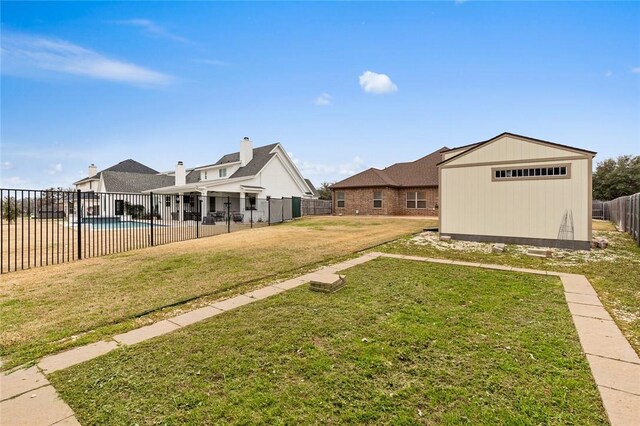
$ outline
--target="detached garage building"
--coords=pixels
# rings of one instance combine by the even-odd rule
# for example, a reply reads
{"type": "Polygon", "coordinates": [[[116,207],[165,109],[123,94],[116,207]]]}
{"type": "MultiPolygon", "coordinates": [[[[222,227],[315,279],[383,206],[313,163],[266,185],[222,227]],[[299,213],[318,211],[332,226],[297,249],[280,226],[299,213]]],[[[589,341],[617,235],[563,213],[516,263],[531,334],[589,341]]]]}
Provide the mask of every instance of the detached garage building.
{"type": "Polygon", "coordinates": [[[440,188],[440,234],[454,239],[589,250],[592,236],[591,222],[592,184],[592,163],[594,152],[509,133],[504,133],[486,141],[444,151],[442,161],[438,164],[440,188]]]}

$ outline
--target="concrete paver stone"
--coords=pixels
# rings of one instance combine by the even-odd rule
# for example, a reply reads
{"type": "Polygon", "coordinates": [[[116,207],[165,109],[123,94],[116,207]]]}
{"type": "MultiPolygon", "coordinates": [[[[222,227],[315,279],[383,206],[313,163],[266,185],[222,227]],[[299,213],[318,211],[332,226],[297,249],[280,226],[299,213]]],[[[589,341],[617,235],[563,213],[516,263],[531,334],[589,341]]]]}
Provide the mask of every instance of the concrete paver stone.
{"type": "Polygon", "coordinates": [[[487,269],[498,270],[507,271],[511,271],[513,267],[509,266],[500,265],[486,264],[480,264],[479,267],[487,269]]]}
{"type": "Polygon", "coordinates": [[[597,385],[606,387],[634,394],[640,396],[640,364],[635,364],[623,361],[609,359],[593,355],[586,355],[588,361],[594,378],[597,385]]]}
{"type": "Polygon", "coordinates": [[[264,287],[245,294],[247,296],[258,300],[267,298],[269,297],[285,291],[284,289],[270,285],[271,286],[264,287]]]}
{"type": "Polygon", "coordinates": [[[539,270],[526,268],[521,268],[513,267],[511,270],[511,271],[516,272],[521,272],[534,274],[541,275],[547,275],[547,272],[543,270],[539,270]]]}
{"type": "Polygon", "coordinates": [[[0,400],[5,400],[29,391],[49,384],[49,382],[36,366],[33,366],[27,369],[21,369],[8,374],[4,373],[0,374],[0,400]]]}
{"type": "Polygon", "coordinates": [[[637,355],[619,329],[616,324],[612,321],[598,319],[579,316],[572,316],[575,325],[578,333],[579,339],[585,353],[599,356],[614,359],[640,364],[640,360],[637,355]]]}
{"type": "Polygon", "coordinates": [[[567,302],[583,304],[588,305],[598,306],[602,307],[603,306],[600,300],[597,296],[575,293],[570,293],[566,292],[565,295],[567,302]]]}
{"type": "Polygon", "coordinates": [[[273,284],[274,287],[277,287],[286,290],[292,289],[300,286],[304,284],[309,282],[309,280],[306,275],[299,277],[281,282],[273,284]]]}
{"type": "Polygon", "coordinates": [[[595,296],[597,296],[597,294],[585,276],[577,275],[560,276],[565,292],[577,293],[595,296]]]}
{"type": "Polygon", "coordinates": [[[17,426],[21,425],[28,426],[47,426],[72,416],[73,412],[70,407],[59,398],[54,388],[50,384],[12,399],[7,400],[0,403],[0,412],[2,416],[2,426],[17,426]]]}
{"type": "Polygon", "coordinates": [[[195,323],[214,316],[223,312],[225,312],[221,310],[210,306],[206,306],[183,314],[169,319],[173,323],[177,324],[182,327],[195,323]]]}
{"type": "Polygon", "coordinates": [[[245,295],[240,295],[235,297],[213,303],[209,306],[225,311],[231,310],[241,306],[249,304],[257,300],[258,299],[253,299],[245,295]]]}
{"type": "Polygon", "coordinates": [[[107,353],[117,348],[118,344],[113,341],[101,341],[97,342],[45,357],[41,359],[38,365],[45,373],[49,374],[56,371],[64,369],[107,353]]]}
{"type": "Polygon", "coordinates": [[[598,306],[567,302],[570,311],[572,315],[576,315],[580,316],[596,318],[606,320],[613,321],[613,320],[607,311],[602,306],[598,306]]]}
{"type": "Polygon", "coordinates": [[[625,392],[608,388],[602,386],[598,386],[603,402],[606,411],[610,422],[614,426],[638,426],[640,417],[640,396],[635,395],[625,392]]]}
{"type": "Polygon", "coordinates": [[[81,426],[81,425],[77,420],[75,417],[72,416],[65,419],[55,423],[51,426],[81,426]]]}
{"type": "Polygon", "coordinates": [[[122,344],[131,345],[165,334],[180,328],[180,326],[167,320],[163,320],[153,324],[146,326],[121,334],[114,336],[113,339],[122,344]]]}

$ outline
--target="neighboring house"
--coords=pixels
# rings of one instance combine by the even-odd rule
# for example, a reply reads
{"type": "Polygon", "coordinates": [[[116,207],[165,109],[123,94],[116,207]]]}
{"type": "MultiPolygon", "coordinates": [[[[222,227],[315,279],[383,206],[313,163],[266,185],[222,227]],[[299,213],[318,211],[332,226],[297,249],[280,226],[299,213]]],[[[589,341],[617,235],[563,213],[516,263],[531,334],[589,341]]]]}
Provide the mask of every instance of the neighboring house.
{"type": "Polygon", "coordinates": [[[591,151],[509,133],[503,133],[489,140],[445,151],[442,162],[438,165],[440,176],[440,235],[462,240],[510,243],[576,249],[589,249],[592,236],[591,222],[592,188],[592,161],[596,153],[591,151]]]}
{"type": "Polygon", "coordinates": [[[333,214],[358,215],[416,215],[433,216],[438,214],[438,174],[437,163],[441,161],[443,151],[448,148],[444,147],[426,156],[412,162],[396,163],[384,169],[371,168],[332,185],[333,214]]]}
{"type": "MultiPolygon", "coordinates": [[[[162,187],[174,184],[175,178],[169,174],[165,173],[161,173],[143,164],[131,159],[127,159],[115,165],[101,171],[97,173],[97,167],[92,163],[88,169],[88,176],[74,183],[75,187],[84,192],[115,193],[138,193],[159,187],[162,187]]],[[[192,182],[196,182],[199,177],[199,173],[189,173],[187,177],[187,181],[192,182]]]]}
{"type": "Polygon", "coordinates": [[[196,212],[203,216],[218,211],[226,211],[243,212],[256,209],[258,199],[289,197],[314,198],[314,192],[284,149],[279,143],[254,148],[251,140],[245,137],[240,143],[240,150],[223,156],[215,163],[194,168],[187,176],[182,161],[178,163],[174,172],[175,184],[153,189],[153,194],[167,194],[166,207],[184,217],[185,213],[196,212]],[[175,205],[173,199],[167,196],[171,194],[183,196],[183,203],[188,202],[182,209],[175,205]],[[189,182],[187,178],[194,173],[198,175],[198,182],[189,182]],[[194,205],[193,199],[198,199],[201,205],[194,205]]]}

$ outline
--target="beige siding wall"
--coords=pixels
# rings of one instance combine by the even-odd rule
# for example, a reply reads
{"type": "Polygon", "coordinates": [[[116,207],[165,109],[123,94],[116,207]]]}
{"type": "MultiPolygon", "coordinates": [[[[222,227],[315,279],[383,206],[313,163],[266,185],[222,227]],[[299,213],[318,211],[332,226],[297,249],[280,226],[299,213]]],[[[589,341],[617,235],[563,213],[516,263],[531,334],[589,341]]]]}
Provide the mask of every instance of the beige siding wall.
{"type": "Polygon", "coordinates": [[[465,155],[451,162],[449,165],[454,165],[482,163],[501,161],[513,161],[546,158],[571,157],[582,156],[580,154],[567,150],[508,136],[504,136],[474,151],[472,150],[465,155]]]}
{"type": "Polygon", "coordinates": [[[465,151],[466,150],[470,148],[468,147],[466,148],[458,149],[445,152],[444,154],[443,152],[443,160],[446,160],[465,151]]]}
{"type": "MultiPolygon", "coordinates": [[[[571,179],[553,179],[492,181],[492,165],[483,165],[460,167],[450,167],[454,165],[491,161],[503,161],[509,158],[519,160],[526,158],[564,157],[578,155],[571,152],[512,139],[508,144],[518,145],[520,149],[497,142],[452,162],[441,169],[441,219],[440,228],[443,233],[534,238],[556,239],[565,211],[573,212],[574,240],[589,241],[590,179],[589,159],[536,162],[526,163],[518,162],[513,164],[514,168],[528,165],[537,167],[561,163],[571,163],[571,179]]],[[[498,167],[509,167],[506,163],[498,167]]]]}

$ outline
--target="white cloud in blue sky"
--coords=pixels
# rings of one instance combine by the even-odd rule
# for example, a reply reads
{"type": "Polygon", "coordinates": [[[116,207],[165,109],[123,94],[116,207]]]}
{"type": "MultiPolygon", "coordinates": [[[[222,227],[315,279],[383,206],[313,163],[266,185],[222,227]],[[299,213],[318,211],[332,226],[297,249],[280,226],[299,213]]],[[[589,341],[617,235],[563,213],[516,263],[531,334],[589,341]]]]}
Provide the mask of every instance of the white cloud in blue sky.
{"type": "Polygon", "coordinates": [[[208,65],[226,67],[231,66],[231,63],[225,61],[214,59],[195,59],[194,62],[208,65]]]}
{"type": "Polygon", "coordinates": [[[372,71],[366,71],[359,76],[359,83],[363,90],[368,93],[379,94],[388,94],[396,92],[398,88],[388,75],[374,72],[372,71]]]}
{"type": "Polygon", "coordinates": [[[632,69],[632,72],[635,73],[640,73],[640,67],[636,67],[632,69]]]}
{"type": "Polygon", "coordinates": [[[153,21],[148,19],[138,18],[131,19],[116,21],[116,24],[140,28],[145,34],[152,36],[164,38],[182,43],[191,44],[192,42],[188,39],[184,37],[173,34],[160,25],[153,21]]]}
{"type": "Polygon", "coordinates": [[[315,104],[319,106],[327,106],[331,105],[332,101],[332,96],[327,93],[323,93],[315,99],[315,104]]]}
{"type": "Polygon", "coordinates": [[[69,74],[96,79],[141,86],[160,86],[169,84],[174,80],[171,76],[127,62],[109,58],[99,53],[61,39],[4,32],[2,43],[2,73],[16,76],[31,77],[37,76],[39,72],[51,72],[69,74]]]}

